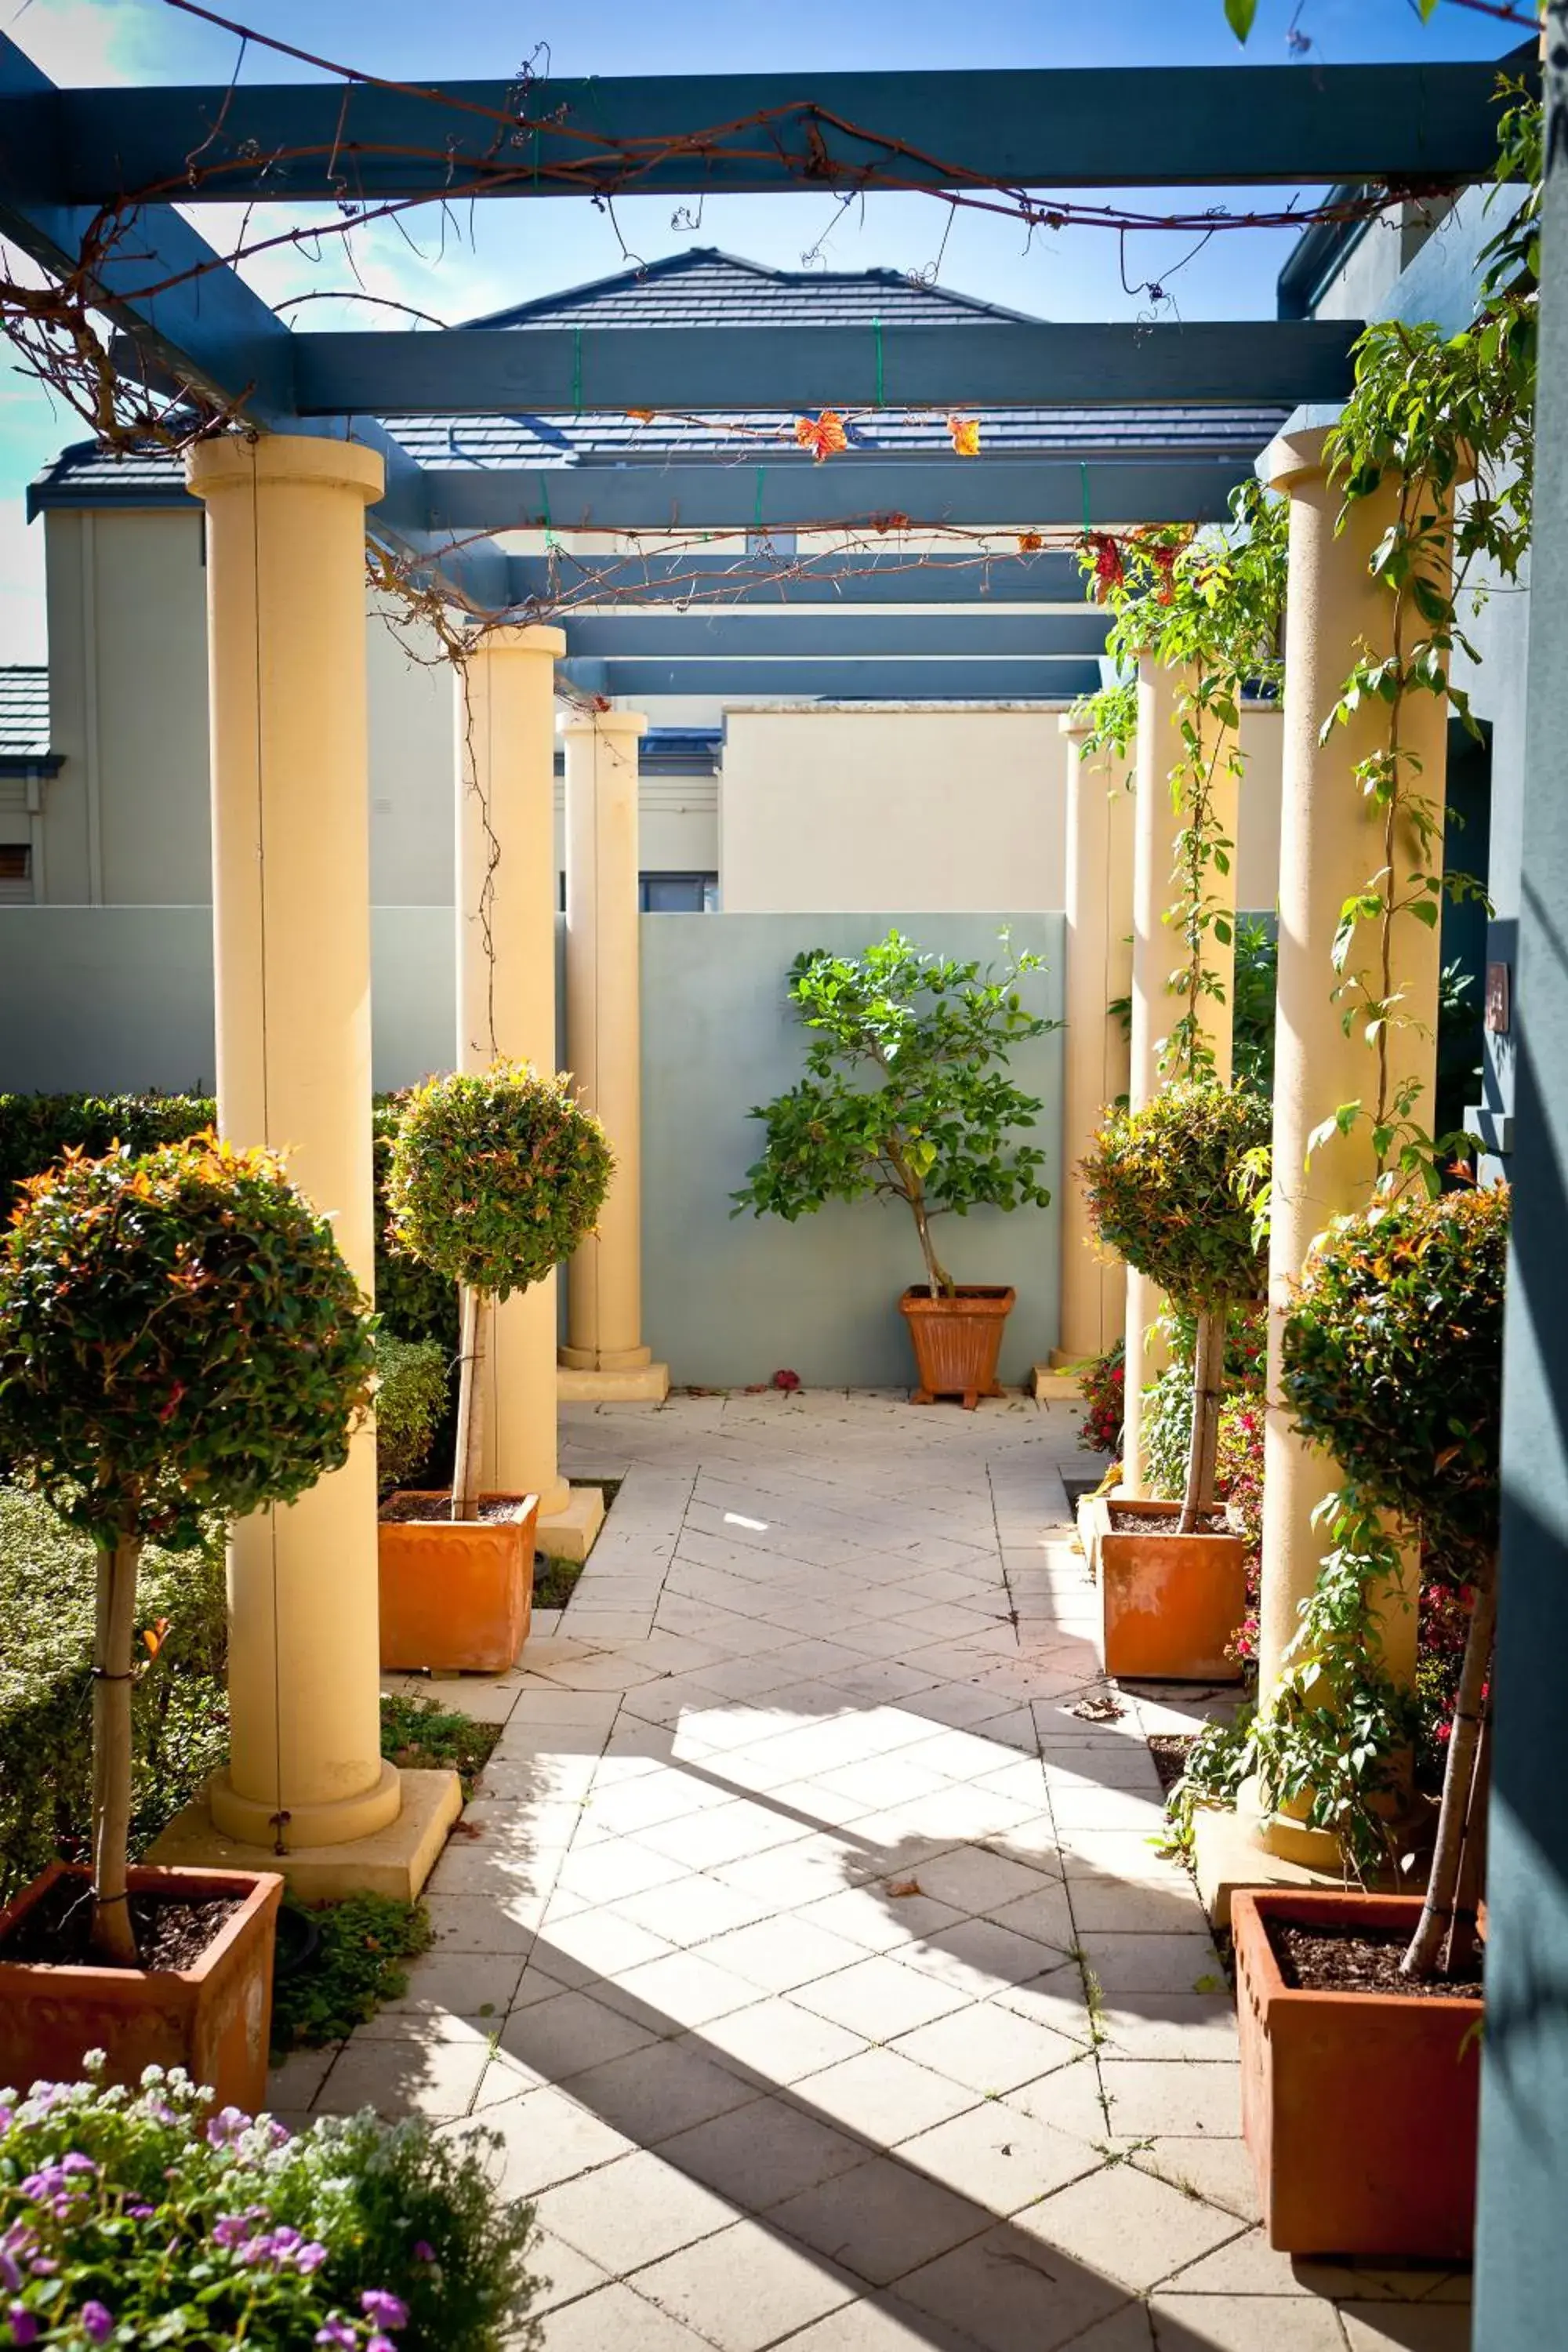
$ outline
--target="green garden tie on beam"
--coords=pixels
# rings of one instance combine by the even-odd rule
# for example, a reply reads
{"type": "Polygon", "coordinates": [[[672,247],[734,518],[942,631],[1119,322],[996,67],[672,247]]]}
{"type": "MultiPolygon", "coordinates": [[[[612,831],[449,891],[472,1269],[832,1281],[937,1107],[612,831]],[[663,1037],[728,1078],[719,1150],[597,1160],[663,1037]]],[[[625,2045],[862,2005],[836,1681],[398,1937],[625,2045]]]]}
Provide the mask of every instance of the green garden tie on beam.
{"type": "Polygon", "coordinates": [[[547,554],[554,551],[557,544],[553,532],[548,490],[547,477],[541,475],[541,497],[543,519],[544,547],[547,554]]]}
{"type": "Polygon", "coordinates": [[[881,319],[875,316],[872,322],[875,349],[875,405],[879,409],[885,405],[885,379],[883,330],[881,319]]]}

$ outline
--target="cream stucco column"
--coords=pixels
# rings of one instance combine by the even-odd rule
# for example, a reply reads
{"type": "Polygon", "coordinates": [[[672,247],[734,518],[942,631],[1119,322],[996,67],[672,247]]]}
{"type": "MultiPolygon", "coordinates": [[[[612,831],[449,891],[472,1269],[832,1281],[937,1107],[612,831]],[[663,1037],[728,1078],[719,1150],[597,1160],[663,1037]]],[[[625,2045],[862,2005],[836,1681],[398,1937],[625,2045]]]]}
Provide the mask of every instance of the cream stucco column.
{"type": "Polygon", "coordinates": [[[1109,1007],[1131,995],[1134,797],[1129,782],[1132,754],[1085,751],[1088,725],[1069,712],[1059,721],[1067,762],[1065,1015],[1066,1035],[1061,1234],[1060,1346],[1054,1361],[1063,1366],[1104,1354],[1124,1332],[1126,1300],[1125,1269],[1095,1241],[1077,1171],[1107,1106],[1129,1090],[1130,1047],[1124,1017],[1109,1007]]]}
{"type": "MultiPolygon", "coordinates": [[[[286,1150],[291,1176],[332,1222],[340,1247],[367,1293],[373,1286],[373,1232],[364,515],[384,485],[380,457],[336,439],[280,436],[208,439],[191,455],[188,483],[206,509],[218,1115],[226,1139],[286,1150]]],[[[375,1453],[372,1428],[355,1438],[348,1463],[292,1504],[238,1522],[230,1547],[231,1762],[209,1788],[212,1823],[225,1836],[268,1849],[336,1845],[382,1831],[400,1811],[399,1775],[380,1758],[375,1453]]]]}
{"type": "MultiPolygon", "coordinates": [[[[1264,478],[1290,496],[1273,1132],[1266,1490],[1260,1599],[1259,1702],[1266,1705],[1316,1580],[1324,1543],[1310,1513],[1337,1481],[1333,1465],[1293,1435],[1279,1399],[1280,1318],[1313,1239],[1334,1216],[1367,1206],[1377,1171],[1367,1118],[1308,1154],[1308,1136],[1342,1104],[1373,1102],[1377,1065],[1356,1021],[1347,1035],[1331,952],[1345,900],[1371,885],[1384,866],[1383,819],[1355,781],[1355,763],[1387,744],[1388,706],[1373,701],[1321,743],[1320,730],[1362,648],[1375,656],[1393,651],[1394,597],[1368,574],[1369,559],[1397,509],[1393,487],[1357,502],[1336,536],[1342,495],[1325,477],[1321,430],[1278,439],[1264,456],[1264,478]]],[[[1388,1031],[1391,1085],[1414,1077],[1423,1087],[1415,1117],[1429,1118],[1433,1099],[1440,948],[1438,933],[1405,915],[1394,923],[1394,971],[1403,992],[1403,1022],[1388,1031]]],[[[1403,750],[1420,763],[1419,793],[1442,816],[1448,709],[1443,698],[1418,692],[1405,698],[1400,722],[1403,750]]],[[[1383,1616],[1386,1664],[1397,1681],[1413,1678],[1416,1624],[1414,1594],[1392,1596],[1383,1616]]],[[[1267,1842],[1282,1854],[1333,1866],[1336,1843],[1278,1820],[1264,1826],[1267,1842]]],[[[1441,861],[1440,842],[1424,855],[1407,828],[1394,855],[1398,878],[1441,861]]]]}
{"type": "Polygon", "coordinates": [[[616,1173],[595,1232],[575,1254],[567,1269],[567,1342],[561,1349],[562,1393],[569,1397],[619,1396],[658,1401],[668,1392],[668,1367],[654,1365],[641,1334],[641,1036],[639,959],[638,742],[648,723],[640,713],[612,709],[559,722],[565,752],[566,943],[566,1055],[582,1099],[601,1119],[616,1157],[616,1173]]]}
{"type": "MultiPolygon", "coordinates": [[[[1137,779],[1133,865],[1130,1101],[1136,1110],[1158,1092],[1163,1081],[1161,1049],[1183,1006],[1169,983],[1185,951],[1179,931],[1163,919],[1182,894],[1175,866],[1186,814],[1173,796],[1171,777],[1186,757],[1178,713],[1179,674],[1146,658],[1140,663],[1138,684],[1137,779]]],[[[1169,1360],[1155,1325],[1164,1309],[1163,1293],[1148,1277],[1127,1269],[1123,1489],[1134,1496],[1143,1495],[1142,1390],[1169,1360]]],[[[1200,998],[1196,1014],[1221,1078],[1230,1077],[1234,944],[1218,941],[1211,929],[1204,944],[1204,965],[1219,982],[1220,993],[1200,998]]],[[[1215,822],[1225,837],[1235,843],[1237,797],[1227,731],[1205,719],[1201,759],[1211,783],[1215,822]]],[[[1209,865],[1205,895],[1234,904],[1235,854],[1227,876],[1209,865]]]]}
{"type": "MultiPolygon", "coordinates": [[[[553,664],[565,649],[564,632],[550,625],[489,629],[476,640],[457,679],[458,1066],[476,1072],[503,1055],[554,1071],[557,1055],[553,664]]],[[[557,1283],[553,1275],[496,1307],[484,1374],[484,1486],[494,1492],[539,1494],[541,1522],[567,1510],[571,1490],[559,1472],[556,1398],[557,1283]]]]}

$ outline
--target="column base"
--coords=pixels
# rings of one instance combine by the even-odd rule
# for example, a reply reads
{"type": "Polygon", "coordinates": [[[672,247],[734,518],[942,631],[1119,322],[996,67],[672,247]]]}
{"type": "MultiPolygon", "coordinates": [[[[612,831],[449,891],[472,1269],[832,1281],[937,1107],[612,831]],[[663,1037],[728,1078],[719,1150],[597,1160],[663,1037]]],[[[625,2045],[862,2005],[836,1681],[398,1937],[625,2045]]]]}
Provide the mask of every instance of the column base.
{"type": "MultiPolygon", "coordinates": [[[[383,1760],[378,1779],[369,1789],[348,1800],[292,1807],[281,1834],[289,1846],[324,1848],[379,1834],[397,1819],[401,1802],[399,1776],[395,1767],[383,1760]]],[[[270,1847],[277,1842],[276,1813],[269,1801],[246,1798],[235,1790],[227,1768],[221,1768],[208,1781],[205,1796],[216,1832],[247,1844],[270,1847]]]]}
{"type": "Polygon", "coordinates": [[[586,1561],[605,1516],[602,1489],[592,1486],[572,1486],[566,1506],[562,1510],[539,1517],[536,1526],[536,1549],[549,1556],[578,1563],[586,1561]]]}
{"type": "Polygon", "coordinates": [[[297,1845],[279,1856],[268,1843],[254,1843],[226,1835],[214,1825],[208,1790],[180,1811],[162,1832],[145,1858],[162,1864],[278,1872],[300,1898],[309,1903],[338,1900],[367,1892],[402,1901],[414,1901],[423,1887],[462,1808],[461,1786],[455,1771],[410,1769],[398,1774],[389,1765],[401,1803],[390,1823],[364,1836],[331,1844],[297,1845]]]}
{"type": "Polygon", "coordinates": [[[648,1360],[648,1351],[643,1350],[644,1362],[638,1367],[578,1365],[573,1360],[574,1351],[563,1349],[558,1375],[558,1400],[563,1403],[662,1402],[668,1395],[670,1381],[668,1366],[648,1360]]]}
{"type": "Polygon", "coordinates": [[[1049,1363],[1034,1365],[1029,1376],[1028,1386],[1030,1393],[1039,1402],[1079,1402],[1081,1398],[1081,1385],[1078,1375],[1062,1368],[1054,1353],[1049,1363]]]}
{"type": "Polygon", "coordinates": [[[598,1349],[581,1348],[567,1344],[559,1348],[558,1360],[561,1366],[574,1371],[632,1372],[646,1369],[651,1364],[651,1348],[644,1346],[623,1349],[598,1349]]]}
{"type": "Polygon", "coordinates": [[[1237,1891],[1259,1888],[1297,1888],[1343,1892],[1347,1880],[1335,1840],[1327,1841],[1333,1853],[1332,1867],[1319,1867],[1274,1851],[1262,1842],[1273,1818],[1264,1819],[1243,1802],[1235,1811],[1202,1805],[1194,1810],[1192,1866],[1201,1901],[1215,1927],[1229,1926],[1232,1896],[1237,1891]]]}

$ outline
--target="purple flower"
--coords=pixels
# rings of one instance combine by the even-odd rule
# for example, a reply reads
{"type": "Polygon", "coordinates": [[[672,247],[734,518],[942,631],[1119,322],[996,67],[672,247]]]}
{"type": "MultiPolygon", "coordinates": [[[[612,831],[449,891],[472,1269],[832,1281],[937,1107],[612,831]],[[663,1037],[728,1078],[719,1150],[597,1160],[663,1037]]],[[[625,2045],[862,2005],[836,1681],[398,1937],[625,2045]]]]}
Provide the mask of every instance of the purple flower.
{"type": "Polygon", "coordinates": [[[353,2326],[337,2315],[333,2315],[316,2333],[313,2340],[316,2346],[327,2347],[354,2347],[358,2339],[353,2326]]]}
{"type": "Polygon", "coordinates": [[[22,2273],[19,2264],[4,2245],[0,2243],[0,2289],[13,2294],[19,2293],[22,2284],[22,2273]]]}
{"type": "Polygon", "coordinates": [[[126,2210],[128,2218],[138,2221],[145,2220],[153,2217],[155,2210],[151,2204],[142,2202],[130,2205],[126,2210]]]}
{"type": "Polygon", "coordinates": [[[377,2331],[369,2338],[366,2347],[366,2352],[396,2352],[396,2347],[390,2337],[377,2331]]]}
{"type": "Polygon", "coordinates": [[[94,2161],[79,2151],[68,2151],[60,2161],[60,2171],[66,2175],[95,2175],[99,2168],[94,2161]]]}
{"type": "Polygon", "coordinates": [[[8,2315],[12,2344],[18,2346],[30,2346],[36,2342],[40,2333],[39,2321],[19,2303],[14,2303],[10,2307],[8,2315]]]}
{"type": "Polygon", "coordinates": [[[384,2290],[368,2289],[362,2292],[361,2302],[362,2309],[378,2329],[396,2329],[406,2325],[409,2315],[406,2306],[395,2295],[384,2290]]]}
{"type": "Polygon", "coordinates": [[[422,2263],[434,2263],[437,2258],[435,2250],[428,2242],[422,2240],[416,2242],[413,2250],[415,2258],[422,2263]]]}
{"type": "Polygon", "coordinates": [[[235,2251],[253,2237],[256,2222],[267,2221],[268,2216],[265,2209],[259,2206],[252,2206],[240,2214],[221,2215],[214,2223],[211,2233],[214,2242],[226,2251],[235,2251]]]}
{"type": "Polygon", "coordinates": [[[297,2248],[293,2259],[293,2267],[300,2273],[308,2276],[312,2274],[328,2260],[328,2249],[318,2242],[310,2242],[297,2248]]]}
{"type": "Polygon", "coordinates": [[[251,2118],[237,2107],[228,2105],[206,2122],[205,2136],[209,2145],[215,2148],[225,2148],[250,2127],[251,2118]]]}
{"type": "Polygon", "coordinates": [[[106,2343],[113,2332],[115,2324],[111,2313],[100,2302],[95,2299],[88,2302],[82,2306],[79,2316],[83,2330],[91,2344],[100,2345],[106,2343]]]}

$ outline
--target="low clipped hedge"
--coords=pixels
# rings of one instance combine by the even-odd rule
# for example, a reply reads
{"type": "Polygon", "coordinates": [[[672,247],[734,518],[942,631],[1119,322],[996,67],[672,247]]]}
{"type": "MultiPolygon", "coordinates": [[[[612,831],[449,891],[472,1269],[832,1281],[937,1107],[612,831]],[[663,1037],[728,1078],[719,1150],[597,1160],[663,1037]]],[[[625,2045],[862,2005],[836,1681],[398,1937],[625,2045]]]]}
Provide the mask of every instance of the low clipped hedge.
{"type": "MultiPolygon", "coordinates": [[[[0,1225],[8,1220],[21,1181],[55,1163],[68,1148],[100,1157],[117,1142],[138,1153],[194,1133],[216,1121],[216,1104],[211,1096],[153,1093],[102,1097],[81,1094],[0,1095],[0,1225]]],[[[374,1160],[376,1197],[375,1293],[383,1325],[405,1340],[432,1340],[453,1358],[458,1345],[458,1304],[452,1286],[398,1246],[390,1237],[384,1192],[392,1140],[407,1097],[399,1092],[376,1097],[373,1111],[374,1160]]]]}
{"type": "MultiPolygon", "coordinates": [[[[7,1901],[54,1857],[86,1861],[91,1785],[91,1655],[95,1583],[90,1540],[68,1528],[37,1496],[0,1485],[0,1902],[7,1901]]],[[[220,1531],[198,1551],[171,1554],[150,1545],[142,1557],[136,1646],[142,1668],[132,1703],[135,1800],[131,1850],[139,1852],[227,1755],[227,1713],[224,1685],[226,1631],[224,1560],[220,1531]]]]}

